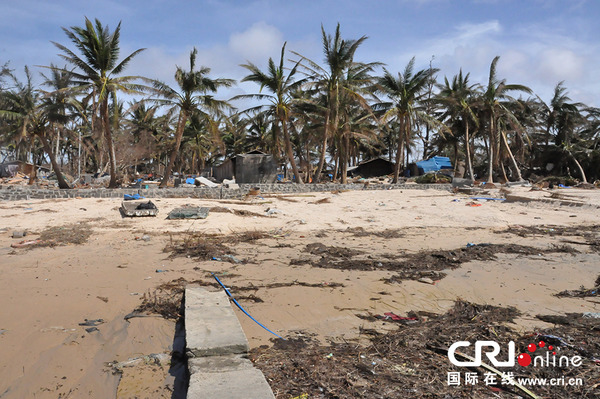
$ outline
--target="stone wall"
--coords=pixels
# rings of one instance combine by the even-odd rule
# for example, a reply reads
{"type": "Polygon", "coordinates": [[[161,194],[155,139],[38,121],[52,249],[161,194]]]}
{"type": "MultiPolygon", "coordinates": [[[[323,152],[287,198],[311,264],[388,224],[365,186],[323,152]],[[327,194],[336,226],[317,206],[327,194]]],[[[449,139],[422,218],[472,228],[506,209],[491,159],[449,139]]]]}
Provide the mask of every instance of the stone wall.
{"type": "Polygon", "coordinates": [[[260,193],[292,193],[325,192],[337,190],[401,190],[422,189],[451,190],[451,184],[396,184],[392,185],[374,184],[367,185],[361,184],[330,184],[240,184],[239,188],[231,189],[223,187],[211,188],[205,187],[183,188],[167,188],[163,189],[153,188],[146,189],[128,188],[108,189],[104,188],[63,190],[59,189],[45,189],[26,186],[0,186],[0,200],[15,201],[20,200],[43,199],[78,198],[122,198],[126,194],[132,195],[139,194],[147,198],[190,198],[223,199],[241,198],[247,194],[250,189],[256,188],[260,189],[260,193]]]}

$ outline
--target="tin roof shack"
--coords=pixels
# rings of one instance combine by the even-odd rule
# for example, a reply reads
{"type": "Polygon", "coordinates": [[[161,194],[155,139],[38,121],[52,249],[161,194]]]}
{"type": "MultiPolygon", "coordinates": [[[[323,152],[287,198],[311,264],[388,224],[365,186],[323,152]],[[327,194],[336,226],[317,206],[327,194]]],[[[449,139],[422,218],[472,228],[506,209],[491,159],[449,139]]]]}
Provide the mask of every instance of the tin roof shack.
{"type": "Polygon", "coordinates": [[[361,162],[356,166],[348,168],[348,174],[353,177],[359,177],[367,178],[385,176],[391,174],[394,170],[394,163],[387,160],[379,157],[371,160],[361,162]]]}
{"type": "Polygon", "coordinates": [[[277,179],[277,165],[274,160],[273,156],[256,151],[245,154],[239,154],[232,158],[227,160],[220,165],[214,168],[214,176],[216,180],[221,181],[225,179],[231,179],[235,177],[236,183],[240,184],[249,183],[274,183],[277,179]]]}

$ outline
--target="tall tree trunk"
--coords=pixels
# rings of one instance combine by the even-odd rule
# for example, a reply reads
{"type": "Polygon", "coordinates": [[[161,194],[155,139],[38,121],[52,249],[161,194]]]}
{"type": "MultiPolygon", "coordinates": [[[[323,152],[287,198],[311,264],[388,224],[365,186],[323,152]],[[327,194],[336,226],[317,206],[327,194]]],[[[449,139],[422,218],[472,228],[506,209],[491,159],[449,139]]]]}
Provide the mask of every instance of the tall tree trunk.
{"type": "Polygon", "coordinates": [[[58,184],[60,189],[71,189],[70,185],[65,180],[51,147],[46,137],[43,133],[41,133],[36,135],[40,140],[42,144],[44,151],[48,154],[53,169],[57,177],[58,184]]]}
{"type": "Polygon", "coordinates": [[[349,139],[346,133],[344,136],[341,141],[342,141],[342,147],[340,164],[341,168],[341,184],[347,184],[347,170],[349,158],[349,139]]]}
{"type": "Polygon", "coordinates": [[[573,160],[578,168],[583,181],[583,183],[588,183],[585,172],[581,165],[571,152],[571,151],[565,149],[566,151],[573,160]]]}
{"type": "Polygon", "coordinates": [[[473,171],[471,155],[470,148],[469,125],[469,124],[470,123],[466,122],[465,135],[465,148],[466,162],[468,177],[472,180],[474,180],[474,175],[473,171]]]}
{"type": "Polygon", "coordinates": [[[502,138],[509,155],[517,176],[518,181],[522,181],[523,179],[521,174],[520,169],[512,152],[508,144],[508,143],[505,132],[502,132],[502,138]]]}
{"type": "Polygon", "coordinates": [[[314,176],[313,177],[313,183],[319,183],[321,178],[321,174],[323,169],[326,157],[327,145],[329,129],[329,112],[327,112],[325,125],[324,130],[324,134],[321,147],[322,147],[318,166],[314,176]]]}
{"type": "Polygon", "coordinates": [[[30,141],[29,151],[28,162],[30,161],[32,166],[32,169],[29,178],[28,185],[33,185],[33,184],[37,178],[36,164],[34,158],[33,150],[34,140],[35,140],[34,136],[31,136],[30,141]]]}
{"type": "Polygon", "coordinates": [[[176,159],[178,154],[182,139],[185,125],[187,122],[189,115],[183,111],[179,113],[179,118],[175,135],[175,145],[170,155],[169,160],[164,173],[163,178],[160,183],[159,188],[165,188],[168,182],[176,159]]]}
{"type": "Polygon", "coordinates": [[[491,117],[490,118],[490,125],[488,154],[488,158],[489,163],[488,174],[487,182],[492,183],[493,183],[493,172],[494,150],[494,120],[493,116],[491,117]]]}
{"type": "Polygon", "coordinates": [[[334,155],[334,160],[335,158],[334,165],[334,170],[332,175],[332,179],[333,181],[337,181],[338,176],[339,162],[340,158],[337,150],[334,155]]]}
{"type": "Polygon", "coordinates": [[[400,120],[400,124],[398,138],[398,146],[395,158],[395,163],[394,174],[392,182],[394,184],[398,183],[399,179],[399,174],[402,167],[402,163],[403,163],[402,159],[404,152],[404,133],[405,123],[402,117],[400,120]]]}
{"type": "Polygon", "coordinates": [[[295,177],[298,184],[303,184],[303,182],[297,166],[294,157],[291,141],[288,130],[286,121],[280,118],[280,121],[284,135],[286,154],[290,163],[295,177]]]}
{"type": "Polygon", "coordinates": [[[102,123],[104,130],[104,134],[106,141],[108,151],[109,155],[110,175],[110,179],[108,188],[117,188],[117,174],[116,159],[110,123],[109,119],[108,104],[108,99],[106,99],[101,103],[102,123]]]}

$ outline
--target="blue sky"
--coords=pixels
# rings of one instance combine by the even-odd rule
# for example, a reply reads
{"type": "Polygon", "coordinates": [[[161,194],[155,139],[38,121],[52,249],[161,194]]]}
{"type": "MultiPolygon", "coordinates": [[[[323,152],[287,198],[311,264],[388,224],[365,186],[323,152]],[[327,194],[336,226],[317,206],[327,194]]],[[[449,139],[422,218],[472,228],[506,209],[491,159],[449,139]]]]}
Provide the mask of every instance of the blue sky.
{"type": "MultiPolygon", "coordinates": [[[[355,39],[364,35],[370,37],[357,51],[357,61],[382,61],[391,72],[401,71],[414,55],[418,68],[427,68],[433,56],[433,67],[440,68],[439,78],[452,77],[462,67],[464,72],[470,72],[473,82],[485,83],[491,60],[499,54],[498,75],[509,82],[529,85],[543,100],[548,101],[557,82],[564,80],[572,100],[600,107],[600,0],[424,0],[336,1],[330,0],[308,1],[224,1],[128,0],[116,1],[62,0],[51,1],[31,0],[5,1],[0,2],[0,64],[10,60],[10,66],[19,72],[27,64],[37,73],[36,65],[63,64],[51,40],[72,47],[61,27],[82,26],[85,18],[96,18],[113,28],[121,21],[122,57],[139,48],[148,48],[132,62],[126,73],[160,79],[172,84],[175,65],[187,66],[190,49],[195,46],[199,49],[199,63],[212,68],[211,76],[241,79],[246,72],[240,65],[248,61],[264,66],[269,57],[278,58],[283,42],[288,41],[287,49],[296,51],[318,62],[322,62],[321,25],[331,34],[339,21],[343,38],[355,39]]],[[[242,84],[220,95],[224,98],[258,90],[251,84],[242,84]]]]}

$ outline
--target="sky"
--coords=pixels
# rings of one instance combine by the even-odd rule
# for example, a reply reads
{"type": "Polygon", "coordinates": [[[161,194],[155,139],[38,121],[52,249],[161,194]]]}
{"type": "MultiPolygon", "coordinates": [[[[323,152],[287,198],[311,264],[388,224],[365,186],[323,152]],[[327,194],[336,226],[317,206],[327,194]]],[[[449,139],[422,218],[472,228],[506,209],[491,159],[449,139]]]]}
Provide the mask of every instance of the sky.
{"type": "MultiPolygon", "coordinates": [[[[600,107],[600,0],[400,0],[358,1],[308,0],[302,1],[242,0],[123,0],[119,1],[61,0],[0,0],[0,65],[10,61],[10,67],[20,74],[26,64],[38,76],[51,63],[61,66],[65,65],[52,41],[74,49],[62,28],[84,25],[85,18],[98,19],[112,30],[121,22],[121,58],[140,48],[146,49],[131,62],[124,74],[145,76],[172,84],[176,65],[188,68],[190,50],[198,48],[198,64],[211,68],[210,77],[240,79],[248,72],[240,65],[249,61],[264,68],[270,56],[278,61],[282,46],[285,41],[288,59],[298,59],[289,51],[294,51],[323,65],[321,27],[331,35],[339,22],[343,39],[369,38],[358,48],[355,59],[364,62],[381,61],[394,74],[403,70],[413,56],[416,69],[439,68],[438,82],[446,76],[450,79],[461,70],[471,74],[472,83],[486,84],[492,58],[499,56],[498,77],[512,83],[529,86],[543,100],[549,103],[556,83],[564,81],[572,101],[600,107]]],[[[258,92],[258,87],[251,83],[240,83],[233,88],[218,93],[218,97],[226,99],[238,94],[258,92]]]]}

